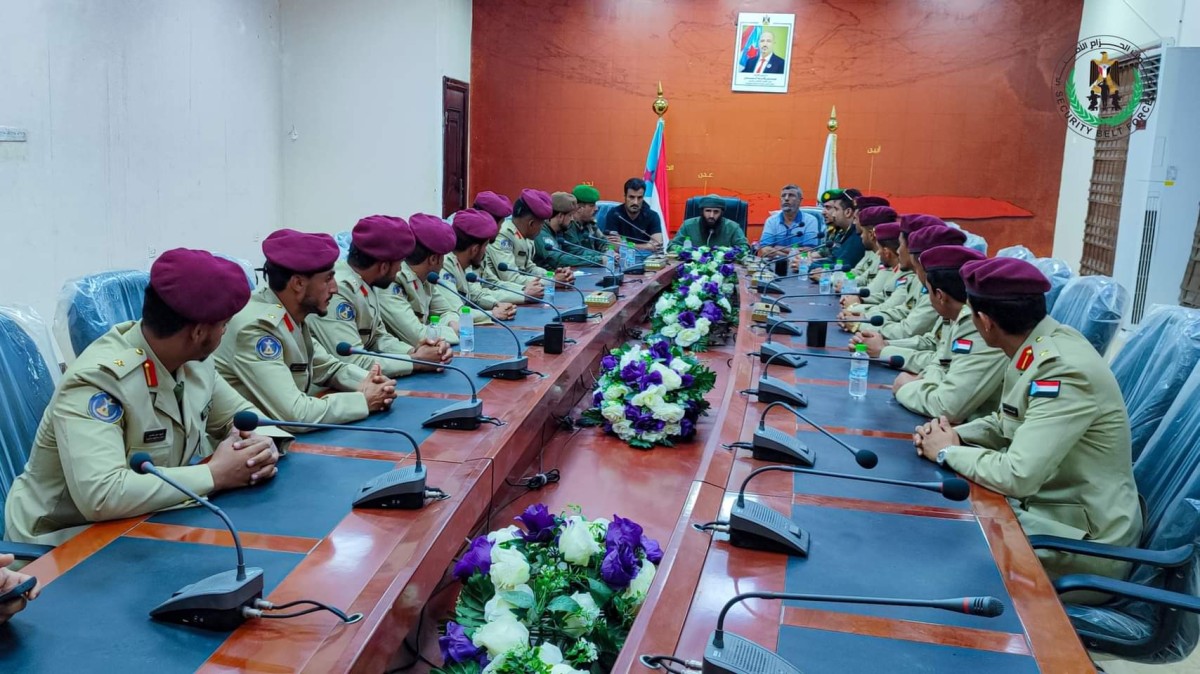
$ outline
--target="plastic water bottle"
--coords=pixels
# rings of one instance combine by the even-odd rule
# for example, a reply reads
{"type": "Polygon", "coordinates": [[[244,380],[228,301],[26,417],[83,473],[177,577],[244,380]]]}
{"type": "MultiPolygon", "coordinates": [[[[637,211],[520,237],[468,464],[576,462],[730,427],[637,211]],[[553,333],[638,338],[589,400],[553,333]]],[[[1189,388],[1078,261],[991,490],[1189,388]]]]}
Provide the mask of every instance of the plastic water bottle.
{"type": "Polygon", "coordinates": [[[797,274],[801,276],[807,276],[809,273],[811,268],[811,264],[808,253],[801,253],[798,258],[798,265],[797,274]]]}
{"type": "Polygon", "coordinates": [[[635,247],[628,239],[624,239],[624,244],[621,251],[622,255],[622,268],[630,268],[636,265],[636,251],[635,247]]]}
{"type": "Polygon", "coordinates": [[[471,354],[474,350],[474,321],[472,316],[470,307],[463,305],[460,310],[459,341],[459,349],[462,354],[471,354]]]}
{"type": "Polygon", "coordinates": [[[693,247],[690,237],[685,237],[683,248],[685,250],[691,250],[693,247]]]}
{"type": "Polygon", "coordinates": [[[856,277],[853,272],[848,272],[842,286],[842,293],[847,294],[856,294],[858,291],[858,286],[856,277]]]}
{"type": "Polygon", "coordinates": [[[441,336],[439,327],[440,317],[438,316],[431,316],[428,324],[426,328],[426,339],[435,342],[440,340],[441,336]]]}
{"type": "Polygon", "coordinates": [[[825,264],[819,282],[819,294],[824,295],[832,294],[832,273],[830,264],[825,264]]]}
{"type": "Polygon", "coordinates": [[[844,265],[843,260],[837,259],[833,268],[832,283],[835,286],[839,286],[843,284],[845,280],[844,265]]]}
{"type": "Polygon", "coordinates": [[[866,344],[857,344],[851,360],[849,374],[849,395],[856,400],[865,398],[867,387],[869,360],[866,344]]]}
{"type": "Polygon", "coordinates": [[[834,271],[839,272],[844,270],[844,261],[841,259],[835,259],[834,271]]]}
{"type": "Polygon", "coordinates": [[[615,274],[617,253],[614,246],[610,244],[605,255],[605,265],[607,273],[611,276],[615,274]]]}
{"type": "Polygon", "coordinates": [[[547,304],[553,304],[555,297],[555,288],[554,273],[550,271],[547,271],[545,276],[543,301],[547,304]]]}

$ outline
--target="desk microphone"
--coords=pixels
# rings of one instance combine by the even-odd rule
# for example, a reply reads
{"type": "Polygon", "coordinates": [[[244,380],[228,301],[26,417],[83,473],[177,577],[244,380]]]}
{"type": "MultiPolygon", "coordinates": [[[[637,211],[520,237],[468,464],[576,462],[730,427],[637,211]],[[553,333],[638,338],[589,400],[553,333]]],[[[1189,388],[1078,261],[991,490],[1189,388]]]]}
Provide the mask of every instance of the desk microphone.
{"type": "Polygon", "coordinates": [[[769,366],[778,359],[791,357],[795,352],[784,351],[771,356],[766,360],[758,382],[758,388],[749,390],[748,393],[756,395],[759,402],[766,403],[784,402],[802,407],[807,407],[808,403],[806,398],[795,385],[786,382],[776,377],[769,376],[769,366]]]}
{"type": "MultiPolygon", "coordinates": [[[[545,304],[555,312],[556,316],[555,322],[544,326],[543,335],[537,335],[526,340],[523,344],[527,347],[534,346],[541,346],[545,345],[547,332],[551,330],[552,326],[556,323],[561,330],[564,317],[562,312],[551,303],[547,303],[532,296],[491,283],[479,277],[473,272],[467,272],[465,277],[468,282],[478,282],[486,286],[496,288],[517,294],[533,303],[545,304]]],[[[561,353],[560,349],[557,353],[561,353]]]]}
{"type": "Polygon", "coordinates": [[[770,303],[768,311],[774,312],[775,308],[783,299],[792,298],[817,297],[846,296],[857,296],[861,298],[865,298],[869,297],[871,293],[869,288],[864,287],[854,292],[844,293],[796,293],[783,295],[775,299],[770,303]]]}
{"type": "Polygon", "coordinates": [[[476,387],[470,375],[460,368],[438,362],[426,361],[403,356],[369,351],[353,347],[348,342],[339,342],[334,349],[339,356],[360,355],[395,360],[455,371],[465,378],[471,390],[471,400],[454,402],[431,413],[427,419],[422,422],[422,427],[456,430],[476,430],[484,419],[482,401],[478,399],[476,387]]]}
{"type": "Polygon", "coordinates": [[[875,315],[868,318],[850,319],[824,319],[804,318],[783,320],[774,315],[768,315],[765,324],[767,331],[767,341],[770,342],[773,334],[777,331],[795,336],[799,336],[803,333],[802,329],[794,326],[801,323],[821,324],[834,323],[868,323],[874,326],[882,326],[885,322],[884,316],[875,315]]]}
{"type": "MultiPolygon", "coordinates": [[[[757,286],[756,291],[760,294],[785,294],[783,288],[777,284],[778,282],[797,278],[809,277],[809,273],[800,274],[800,273],[777,276],[769,282],[764,283],[760,280],[757,286]]],[[[766,263],[773,264],[789,260],[801,254],[809,252],[806,248],[802,250],[798,250],[783,256],[771,259],[766,263]]]]}
{"type": "Polygon", "coordinates": [[[727,613],[734,605],[747,599],[787,600],[931,608],[990,618],[1004,614],[1005,606],[1001,600],[991,596],[966,597],[932,600],[896,598],[842,596],[771,592],[751,592],[736,595],[725,604],[719,614],[715,631],[706,647],[702,667],[702,674],[799,674],[799,670],[777,654],[754,642],[732,633],[724,633],[724,621],[727,613]]]}
{"type": "MultiPolygon", "coordinates": [[[[612,273],[607,272],[607,265],[605,265],[606,275],[597,283],[597,287],[603,289],[622,286],[624,272],[621,267],[622,263],[619,254],[615,258],[615,269],[612,273]]],[[[591,261],[573,254],[562,252],[566,255],[569,255],[585,262],[582,266],[597,266],[591,261]]],[[[548,250],[556,250],[556,246],[552,244],[547,246],[548,250]]],[[[607,250],[603,255],[608,255],[607,250]]]]}
{"type": "Polygon", "coordinates": [[[254,608],[256,601],[262,598],[264,590],[263,571],[260,567],[245,567],[244,553],[238,532],[225,512],[207,499],[200,496],[161,471],[147,452],[138,452],[131,456],[129,463],[132,470],[141,475],[153,474],[218,516],[232,534],[237,556],[237,571],[228,571],[213,575],[182,588],[169,599],[150,611],[150,617],[160,621],[187,625],[215,631],[231,631],[246,620],[242,608],[254,608]]]}
{"type": "MultiPolygon", "coordinates": [[[[561,322],[586,322],[588,316],[588,308],[584,294],[578,287],[570,283],[554,281],[558,285],[562,285],[572,290],[579,295],[581,306],[572,308],[559,312],[561,322]]],[[[510,267],[504,261],[497,264],[498,271],[510,271],[519,275],[537,279],[536,275],[510,267]]],[[[477,280],[493,287],[499,287],[494,284],[485,282],[477,276],[477,280]]],[[[543,299],[529,298],[538,303],[543,303],[543,299]]],[[[500,288],[504,290],[510,289],[500,288]]],[[[528,297],[522,294],[523,297],[528,297]]]]}
{"type": "Polygon", "coordinates": [[[745,490],[752,479],[763,472],[778,471],[909,487],[940,493],[948,500],[961,501],[968,499],[971,485],[961,478],[951,477],[938,482],[913,482],[855,474],[815,471],[796,466],[770,465],[752,471],[745,479],[731,508],[728,528],[731,544],[738,547],[802,556],[807,556],[810,540],[809,534],[798,526],[789,518],[758,502],[745,500],[745,490]]]}
{"type": "MultiPolygon", "coordinates": [[[[524,355],[521,341],[515,332],[502,321],[495,323],[508,332],[514,341],[516,354],[514,358],[498,362],[488,366],[479,372],[478,375],[494,378],[512,380],[520,380],[532,373],[528,368],[528,360],[524,355]]],[[[487,312],[468,297],[458,292],[456,288],[441,283],[440,277],[435,272],[431,272],[426,276],[430,283],[435,283],[452,291],[465,303],[482,312],[487,312]],[[438,276],[437,280],[433,279],[438,276]]],[[[362,354],[388,359],[413,361],[411,359],[389,354],[379,354],[364,351],[362,354]]],[[[433,364],[439,367],[446,367],[440,364],[433,364]]]]}
{"type": "MultiPolygon", "coordinates": [[[[788,365],[794,368],[804,367],[807,363],[806,357],[821,358],[839,360],[858,360],[855,356],[847,354],[822,353],[809,351],[785,351],[777,344],[771,344],[771,355],[767,355],[760,352],[760,358],[764,363],[776,357],[778,363],[788,365]]],[[[867,359],[868,364],[885,366],[894,370],[902,370],[906,362],[903,356],[894,355],[886,359],[867,359]]]]}
{"type": "Polygon", "coordinates": [[[355,508],[416,509],[424,507],[426,498],[446,498],[445,492],[436,488],[426,488],[427,471],[423,466],[418,443],[412,435],[400,429],[336,424],[308,423],[267,419],[249,411],[244,411],[234,414],[233,425],[240,431],[250,432],[261,426],[274,426],[304,428],[316,430],[338,430],[401,435],[412,445],[416,465],[396,469],[373,478],[362,486],[353,504],[355,508]]]}
{"type": "MultiPolygon", "coordinates": [[[[622,273],[627,274],[641,275],[646,273],[644,263],[641,263],[622,269],[622,273]]],[[[562,243],[566,244],[590,253],[599,252],[565,240],[562,243]]],[[[614,245],[606,239],[588,235],[584,235],[589,238],[598,241],[602,241],[608,245],[614,245]]],[[[603,266],[592,262],[590,266],[603,266]]]]}
{"type": "Polygon", "coordinates": [[[878,456],[873,451],[854,448],[802,414],[793,407],[784,402],[772,402],[761,412],[759,426],[755,431],[751,447],[753,459],[809,466],[815,465],[816,456],[804,443],[794,436],[766,426],[765,421],[768,412],[775,407],[783,407],[816,429],[852,454],[859,466],[871,470],[878,464],[878,456]]]}

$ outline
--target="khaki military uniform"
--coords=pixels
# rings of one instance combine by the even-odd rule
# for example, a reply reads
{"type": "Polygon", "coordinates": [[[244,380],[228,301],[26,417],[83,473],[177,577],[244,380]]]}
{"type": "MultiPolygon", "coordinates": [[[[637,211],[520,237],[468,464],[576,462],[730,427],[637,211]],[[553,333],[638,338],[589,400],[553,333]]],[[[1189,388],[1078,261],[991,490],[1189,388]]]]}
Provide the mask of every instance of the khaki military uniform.
{"type": "Polygon", "coordinates": [[[419,344],[426,336],[427,328],[433,315],[439,319],[437,335],[451,344],[458,344],[457,330],[449,323],[458,321],[458,316],[442,296],[434,292],[434,288],[426,279],[418,277],[405,262],[396,276],[395,281],[388,289],[380,293],[380,310],[385,327],[393,335],[408,344],[419,344]]]}
{"type": "Polygon", "coordinates": [[[497,237],[488,247],[484,262],[484,276],[487,280],[500,284],[509,289],[520,292],[530,278],[511,270],[517,269],[538,279],[545,279],[547,270],[536,265],[533,260],[533,243],[523,238],[510,219],[503,222],[497,237]],[[499,271],[498,266],[502,261],[510,267],[508,271],[499,271]]]}
{"type": "Polygon", "coordinates": [[[908,291],[916,296],[908,313],[898,320],[890,320],[877,330],[885,339],[897,339],[910,337],[928,332],[933,329],[938,322],[942,320],[933,307],[926,288],[918,282],[915,275],[912,282],[914,286],[908,291]]]}
{"type": "Polygon", "coordinates": [[[307,321],[313,336],[327,352],[341,360],[369,370],[374,364],[380,364],[383,374],[393,378],[413,373],[413,365],[407,362],[359,355],[336,356],[337,343],[346,342],[355,348],[383,353],[407,356],[416,344],[407,344],[389,333],[383,322],[378,291],[366,283],[348,263],[340,260],[335,266],[336,291],[330,302],[329,314],[323,318],[312,314],[307,321]]]}
{"type": "Polygon", "coordinates": [[[892,340],[882,350],[880,356],[881,360],[888,360],[894,356],[901,356],[904,360],[903,370],[919,375],[928,365],[938,360],[944,337],[953,331],[953,323],[940,318],[931,330],[920,335],[892,340]]]}
{"type": "MultiPolygon", "coordinates": [[[[483,309],[492,309],[497,302],[491,290],[478,283],[468,283],[456,256],[452,253],[445,256],[442,273],[442,283],[453,287],[483,309]]],[[[465,303],[447,287],[440,285],[433,289],[458,317],[463,321],[462,306],[468,306],[469,315],[474,324],[489,324],[493,322],[489,314],[465,303]]]]}
{"type": "MultiPolygon", "coordinates": [[[[137,516],[180,505],[189,499],[157,476],[136,474],[127,463],[136,452],[147,452],[162,472],[202,496],[213,491],[213,478],[208,466],[192,464],[208,456],[229,433],[234,415],[242,410],[262,414],[216,374],[212,360],[187,362],[173,374],[165,369],[144,339],[141,321],[120,323],[88,347],[66,371],[42,418],[28,462],[7,496],[5,518],[7,540],[56,546],[71,537],[89,523],[137,516]]],[[[264,428],[259,432],[282,439],[291,437],[278,429],[264,428]]]]}
{"type": "Polygon", "coordinates": [[[864,253],[862,260],[849,271],[854,274],[857,285],[861,288],[867,288],[874,278],[881,270],[879,257],[877,252],[869,250],[864,253]]]}
{"type": "Polygon", "coordinates": [[[896,392],[896,400],[911,411],[932,418],[946,416],[953,424],[991,414],[999,405],[1003,388],[1004,368],[1010,361],[1000,349],[987,346],[975,328],[970,307],[965,304],[954,322],[942,323],[941,339],[933,353],[937,356],[921,372],[921,378],[905,385],[896,392]]]}
{"type": "MultiPolygon", "coordinates": [[[[967,478],[1008,497],[1027,535],[1045,534],[1122,546],[1136,546],[1141,538],[1142,520],[1137,489],[1132,473],[1130,427],[1121,392],[1106,362],[1080,333],[1047,316],[1035,328],[1005,368],[1001,407],[991,414],[955,428],[964,444],[946,449],[945,464],[967,478]]],[[[1124,579],[1130,569],[1129,563],[1041,550],[1037,553],[1052,578],[1072,573],[1091,573],[1124,579]]]]}
{"type": "Polygon", "coordinates": [[[288,314],[273,291],[264,285],[253,294],[249,303],[230,321],[220,346],[214,355],[217,371],[237,392],[272,418],[299,422],[341,424],[365,418],[370,414],[366,397],[356,389],[369,373],[357,365],[336,359],[314,341],[307,321],[299,323],[288,314]],[[316,397],[330,389],[343,392],[332,392],[316,397]]]}
{"type": "MultiPolygon", "coordinates": [[[[871,304],[864,303],[871,298],[864,298],[864,302],[850,307],[851,311],[868,317],[881,314],[886,320],[900,320],[907,314],[915,300],[909,292],[910,284],[920,285],[913,271],[893,270],[885,270],[876,277],[877,282],[891,271],[891,280],[886,282],[878,295],[883,297],[882,301],[871,304]]],[[[873,297],[878,293],[872,292],[873,297]]]]}

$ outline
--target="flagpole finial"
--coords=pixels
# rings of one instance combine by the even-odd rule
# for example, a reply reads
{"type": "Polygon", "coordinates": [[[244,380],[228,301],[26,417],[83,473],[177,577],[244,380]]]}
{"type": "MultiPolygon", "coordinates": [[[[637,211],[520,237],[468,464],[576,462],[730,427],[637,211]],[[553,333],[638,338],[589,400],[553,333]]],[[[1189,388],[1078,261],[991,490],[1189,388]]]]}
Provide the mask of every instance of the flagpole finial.
{"type": "Polygon", "coordinates": [[[837,131],[838,125],[836,111],[836,106],[832,106],[830,116],[827,122],[827,127],[830,133],[837,131]]]}
{"type": "Polygon", "coordinates": [[[668,107],[668,103],[663,94],[663,88],[660,80],[657,87],[657,95],[652,105],[653,110],[660,119],[667,111],[668,107]]]}

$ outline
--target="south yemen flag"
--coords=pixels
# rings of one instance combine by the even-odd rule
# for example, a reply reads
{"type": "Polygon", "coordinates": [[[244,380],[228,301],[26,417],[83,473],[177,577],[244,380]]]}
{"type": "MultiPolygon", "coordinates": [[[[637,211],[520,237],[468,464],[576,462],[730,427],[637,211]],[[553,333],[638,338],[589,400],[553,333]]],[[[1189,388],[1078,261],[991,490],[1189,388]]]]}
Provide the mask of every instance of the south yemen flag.
{"type": "Polygon", "coordinates": [[[646,206],[658,213],[661,217],[664,252],[667,244],[670,240],[668,187],[667,180],[667,162],[665,154],[664,120],[660,117],[657,122],[655,131],[650,144],[643,178],[647,184],[645,195],[646,206]]]}
{"type": "Polygon", "coordinates": [[[1030,397],[1041,398],[1053,398],[1058,397],[1060,390],[1060,382],[1056,380],[1034,380],[1030,386],[1030,397]]]}
{"type": "Polygon", "coordinates": [[[959,354],[967,354],[971,352],[973,344],[971,340],[959,338],[961,339],[955,339],[952,345],[952,353],[959,354]]]}

